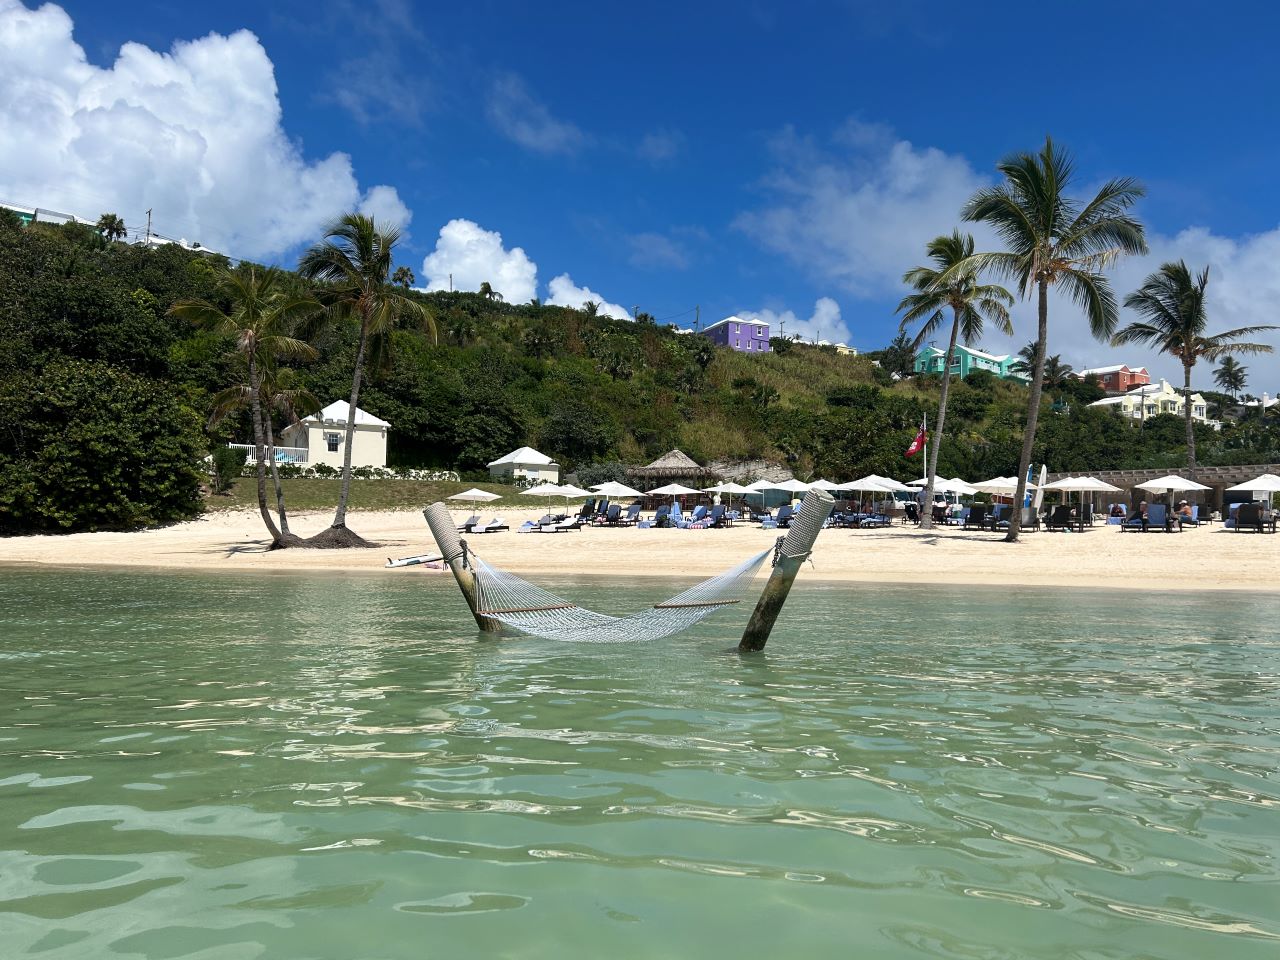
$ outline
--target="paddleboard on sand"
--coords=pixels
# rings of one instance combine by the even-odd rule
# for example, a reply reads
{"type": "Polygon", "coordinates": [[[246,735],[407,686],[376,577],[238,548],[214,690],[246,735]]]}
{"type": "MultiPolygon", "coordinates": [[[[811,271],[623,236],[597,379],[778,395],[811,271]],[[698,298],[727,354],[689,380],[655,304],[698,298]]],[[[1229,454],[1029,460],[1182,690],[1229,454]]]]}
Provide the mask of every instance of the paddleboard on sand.
{"type": "Polygon", "coordinates": [[[388,558],[386,567],[391,568],[405,567],[417,565],[427,565],[434,569],[441,569],[440,561],[443,561],[443,556],[438,554],[430,554],[397,559],[388,558]]]}

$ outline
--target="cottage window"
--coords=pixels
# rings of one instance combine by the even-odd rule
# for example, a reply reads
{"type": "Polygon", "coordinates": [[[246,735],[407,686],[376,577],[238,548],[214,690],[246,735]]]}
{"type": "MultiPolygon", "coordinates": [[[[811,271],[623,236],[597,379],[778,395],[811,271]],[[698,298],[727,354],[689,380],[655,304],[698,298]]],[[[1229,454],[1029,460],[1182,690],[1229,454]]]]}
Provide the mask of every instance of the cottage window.
{"type": "Polygon", "coordinates": [[[324,439],[327,446],[327,451],[333,453],[338,452],[341,441],[341,434],[334,432],[325,432],[324,439]]]}

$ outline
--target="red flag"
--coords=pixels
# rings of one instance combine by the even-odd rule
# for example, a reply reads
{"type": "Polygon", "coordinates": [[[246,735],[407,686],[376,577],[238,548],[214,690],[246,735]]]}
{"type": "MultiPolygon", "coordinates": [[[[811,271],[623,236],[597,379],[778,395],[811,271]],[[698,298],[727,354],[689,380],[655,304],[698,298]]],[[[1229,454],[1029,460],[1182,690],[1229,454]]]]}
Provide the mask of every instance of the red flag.
{"type": "Polygon", "coordinates": [[[919,431],[905,453],[905,456],[909,458],[920,452],[927,441],[927,432],[922,424],[919,431]]]}

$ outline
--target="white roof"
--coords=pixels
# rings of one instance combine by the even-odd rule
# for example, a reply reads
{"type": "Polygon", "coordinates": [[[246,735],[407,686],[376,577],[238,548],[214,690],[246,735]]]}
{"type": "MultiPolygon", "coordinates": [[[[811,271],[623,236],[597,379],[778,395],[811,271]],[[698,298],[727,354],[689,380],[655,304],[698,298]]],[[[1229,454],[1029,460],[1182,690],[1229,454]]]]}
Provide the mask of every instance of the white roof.
{"type": "MultiPolygon", "coordinates": [[[[340,400],[332,403],[322,409],[318,414],[314,414],[302,419],[312,422],[335,422],[344,424],[348,422],[349,402],[340,400]]],[[[357,426],[366,425],[372,426],[389,427],[389,423],[357,407],[355,422],[357,426]]]]}
{"type": "Polygon", "coordinates": [[[524,446],[488,464],[489,467],[506,464],[521,464],[554,465],[554,460],[530,447],[524,446]]]}
{"type": "MultiPolygon", "coordinates": [[[[1009,359],[1011,355],[994,355],[973,347],[957,343],[956,348],[957,351],[964,351],[973,356],[982,358],[997,362],[1002,362],[1009,359]]],[[[933,345],[924,348],[940,356],[945,355],[946,351],[933,345]]]]}
{"type": "Polygon", "coordinates": [[[1120,397],[1116,397],[1106,398],[1090,403],[1089,406],[1111,405],[1120,404],[1125,401],[1126,397],[1122,396],[1120,397]]]}
{"type": "Polygon", "coordinates": [[[1109,373],[1118,372],[1125,369],[1129,369],[1126,364],[1114,364],[1095,368],[1086,369],[1079,372],[1079,376],[1082,378],[1091,374],[1096,375],[1101,375],[1109,373]]]}
{"type": "Polygon", "coordinates": [[[731,316],[702,328],[702,333],[727,323],[733,322],[768,328],[768,324],[763,321],[743,318],[736,315],[731,316]]]}

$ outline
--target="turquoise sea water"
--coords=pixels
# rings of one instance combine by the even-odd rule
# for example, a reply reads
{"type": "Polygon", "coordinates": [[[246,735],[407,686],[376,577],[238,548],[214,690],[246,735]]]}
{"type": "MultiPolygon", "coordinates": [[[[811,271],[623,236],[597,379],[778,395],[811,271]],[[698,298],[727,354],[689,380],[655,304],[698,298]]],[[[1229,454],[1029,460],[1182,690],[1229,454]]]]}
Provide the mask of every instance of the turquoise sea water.
{"type": "MultiPolygon", "coordinates": [[[[730,653],[746,611],[714,619],[687,635],[644,645],[596,646],[475,636],[450,578],[413,571],[363,578],[322,575],[264,577],[0,571],[0,957],[91,958],[825,957],[946,958],[1273,958],[1280,955],[1280,597],[799,584],[764,656],[730,653]]],[[[625,586],[583,580],[548,584],[598,607],[625,610],[676,592],[674,581],[625,586]]]]}

